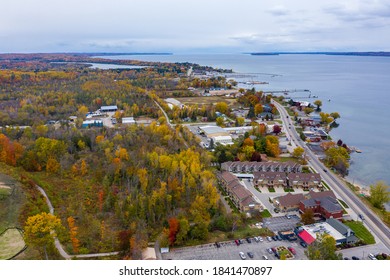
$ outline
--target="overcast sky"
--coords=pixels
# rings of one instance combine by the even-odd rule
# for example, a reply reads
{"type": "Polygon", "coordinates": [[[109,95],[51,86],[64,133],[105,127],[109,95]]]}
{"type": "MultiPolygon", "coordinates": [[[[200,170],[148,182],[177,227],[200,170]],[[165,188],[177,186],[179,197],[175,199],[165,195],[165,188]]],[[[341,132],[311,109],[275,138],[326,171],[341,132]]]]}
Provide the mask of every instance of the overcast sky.
{"type": "Polygon", "coordinates": [[[180,0],[17,0],[2,0],[0,22],[0,52],[153,52],[200,53],[215,52],[226,53],[260,51],[390,51],[390,0],[196,0],[192,1],[180,0]]]}

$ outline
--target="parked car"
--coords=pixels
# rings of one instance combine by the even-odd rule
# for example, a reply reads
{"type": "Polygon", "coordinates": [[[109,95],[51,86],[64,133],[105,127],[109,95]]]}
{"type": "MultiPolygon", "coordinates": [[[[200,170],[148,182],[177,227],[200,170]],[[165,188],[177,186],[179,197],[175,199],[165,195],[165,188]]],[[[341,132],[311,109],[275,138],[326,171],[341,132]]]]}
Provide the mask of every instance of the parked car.
{"type": "Polygon", "coordinates": [[[259,242],[259,238],[258,237],[254,237],[254,240],[257,242],[259,242]]]}
{"type": "Polygon", "coordinates": [[[260,242],[263,242],[263,238],[259,236],[258,238],[260,242]]]}
{"type": "Polygon", "coordinates": [[[270,243],[272,240],[273,239],[269,236],[267,236],[266,238],[270,243]]]}
{"type": "Polygon", "coordinates": [[[302,247],[306,248],[307,246],[307,244],[305,242],[301,241],[300,244],[302,247]]]}
{"type": "Polygon", "coordinates": [[[215,242],[216,247],[218,248],[222,247],[221,246],[219,242],[215,242]]]}
{"type": "Polygon", "coordinates": [[[240,244],[239,240],[236,240],[234,241],[238,247],[240,244]]]}
{"type": "Polygon", "coordinates": [[[282,241],[282,238],[278,235],[276,235],[276,237],[278,241],[282,241]]]}
{"type": "Polygon", "coordinates": [[[264,255],[261,257],[265,260],[268,260],[268,257],[265,255],[264,255]]]}
{"type": "Polygon", "coordinates": [[[369,253],[368,256],[371,260],[377,260],[377,258],[371,253],[369,253]]]}
{"type": "Polygon", "coordinates": [[[240,258],[243,260],[247,259],[246,258],[245,254],[243,252],[239,252],[240,258]]]}
{"type": "Polygon", "coordinates": [[[296,250],[292,247],[290,247],[292,246],[288,247],[288,250],[294,255],[296,255],[296,250]]]}
{"type": "Polygon", "coordinates": [[[253,256],[255,255],[251,252],[247,252],[247,255],[251,258],[255,257],[253,256]]]}
{"type": "Polygon", "coordinates": [[[272,240],[277,241],[278,240],[276,236],[274,236],[276,235],[272,236],[272,240]]]}
{"type": "Polygon", "coordinates": [[[267,251],[268,253],[272,254],[273,252],[272,248],[268,248],[267,251]]]}
{"type": "Polygon", "coordinates": [[[358,260],[361,259],[355,256],[352,256],[352,260],[358,260]]]}
{"type": "Polygon", "coordinates": [[[251,239],[248,237],[247,236],[246,241],[249,243],[251,243],[251,239]]]}
{"type": "Polygon", "coordinates": [[[277,251],[275,247],[272,247],[271,249],[273,253],[277,253],[275,252],[277,251]]]}
{"type": "Polygon", "coordinates": [[[280,259],[280,254],[277,250],[274,254],[274,256],[278,259],[280,259]]]}

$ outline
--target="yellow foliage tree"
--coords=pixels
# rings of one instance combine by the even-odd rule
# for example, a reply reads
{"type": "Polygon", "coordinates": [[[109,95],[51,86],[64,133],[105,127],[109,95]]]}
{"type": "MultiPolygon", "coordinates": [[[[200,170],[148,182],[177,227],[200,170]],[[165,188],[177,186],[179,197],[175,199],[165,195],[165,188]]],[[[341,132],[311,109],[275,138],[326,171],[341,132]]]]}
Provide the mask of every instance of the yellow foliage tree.
{"type": "Polygon", "coordinates": [[[88,172],[88,166],[86,162],[84,161],[86,160],[82,160],[81,163],[80,170],[80,174],[81,176],[85,176],[88,172]]]}
{"type": "Polygon", "coordinates": [[[46,165],[46,171],[50,173],[57,173],[59,171],[61,166],[60,165],[57,160],[53,158],[49,158],[46,165]]]}
{"type": "Polygon", "coordinates": [[[62,230],[61,220],[55,216],[49,213],[42,212],[42,213],[29,217],[26,222],[24,229],[24,237],[26,244],[36,249],[40,252],[45,255],[46,259],[48,259],[47,249],[52,248],[54,243],[54,239],[57,231],[62,230]]]}

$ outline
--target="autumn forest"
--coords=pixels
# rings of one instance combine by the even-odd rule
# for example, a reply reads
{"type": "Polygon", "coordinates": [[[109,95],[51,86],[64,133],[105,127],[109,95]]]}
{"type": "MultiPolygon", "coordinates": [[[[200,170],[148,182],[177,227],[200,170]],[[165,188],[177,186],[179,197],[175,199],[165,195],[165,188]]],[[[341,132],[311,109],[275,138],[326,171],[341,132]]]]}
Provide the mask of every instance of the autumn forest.
{"type": "MultiPolygon", "coordinates": [[[[212,167],[212,155],[200,148],[194,137],[183,125],[172,127],[168,124],[156,104],[163,97],[193,95],[187,88],[191,85],[186,77],[186,71],[190,66],[202,72],[210,68],[190,64],[144,63],[136,61],[115,61],[116,64],[142,65],[146,68],[123,70],[102,70],[88,68],[87,63],[97,62],[108,63],[112,61],[78,54],[32,55],[0,55],[0,127],[0,151],[1,171],[10,175],[22,182],[23,192],[26,198],[18,216],[18,225],[29,232],[33,216],[36,222],[45,218],[38,216],[49,211],[42,197],[34,188],[35,184],[41,186],[50,198],[55,210],[57,233],[60,240],[70,254],[80,254],[119,251],[119,258],[140,259],[142,250],[151,242],[159,242],[161,246],[193,244],[211,238],[210,233],[217,231],[229,232],[245,218],[235,213],[227,214],[219,199],[216,180],[212,167]],[[105,127],[82,129],[81,124],[87,112],[98,110],[101,105],[114,105],[121,109],[121,116],[146,117],[156,120],[148,126],[136,125],[111,128],[105,127]],[[78,117],[70,122],[69,116],[78,117]]],[[[51,242],[39,240],[33,234],[26,239],[30,252],[27,258],[60,258],[51,242]]],[[[212,107],[200,110],[199,114],[216,111],[212,107]]]]}

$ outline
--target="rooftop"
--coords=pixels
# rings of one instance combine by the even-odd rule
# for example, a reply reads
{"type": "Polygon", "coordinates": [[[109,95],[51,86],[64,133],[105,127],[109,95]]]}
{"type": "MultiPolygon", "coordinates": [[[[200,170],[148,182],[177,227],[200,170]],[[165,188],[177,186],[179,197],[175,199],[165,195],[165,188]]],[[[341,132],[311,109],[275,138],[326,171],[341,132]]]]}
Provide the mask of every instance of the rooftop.
{"type": "Polygon", "coordinates": [[[227,133],[223,128],[216,126],[201,126],[203,127],[199,127],[201,131],[202,130],[205,134],[216,134],[220,133],[223,134],[227,134],[227,133]]]}
{"type": "Polygon", "coordinates": [[[236,179],[238,178],[229,172],[225,171],[220,173],[219,172],[218,176],[221,180],[225,181],[227,184],[235,180],[238,180],[236,179]]]}
{"type": "Polygon", "coordinates": [[[305,230],[315,239],[317,238],[317,234],[320,234],[325,233],[331,235],[336,241],[344,238],[346,237],[329,224],[326,222],[320,222],[322,223],[318,223],[310,225],[305,225],[301,227],[305,230]]]}
{"type": "Polygon", "coordinates": [[[342,211],[343,208],[340,205],[337,200],[331,197],[321,197],[323,198],[312,199],[314,198],[303,200],[302,202],[305,206],[306,207],[312,207],[318,205],[319,202],[320,206],[328,212],[331,213],[338,212],[342,211]]]}
{"type": "Polygon", "coordinates": [[[288,178],[287,177],[285,172],[254,172],[253,175],[255,180],[265,180],[263,179],[270,180],[280,180],[284,181],[288,178]]]}
{"type": "Polygon", "coordinates": [[[321,182],[321,178],[320,174],[316,173],[289,173],[288,175],[288,179],[294,181],[316,181],[321,182]]]}
{"type": "Polygon", "coordinates": [[[296,194],[288,193],[288,194],[276,198],[276,199],[281,207],[286,206],[286,207],[291,206],[299,205],[300,201],[301,201],[305,199],[303,195],[304,194],[296,194]]]}
{"type": "Polygon", "coordinates": [[[107,106],[101,106],[101,109],[102,111],[107,110],[116,110],[119,108],[115,105],[111,105],[107,106]]]}
{"type": "Polygon", "coordinates": [[[316,192],[311,190],[307,195],[308,198],[318,199],[319,198],[327,197],[331,197],[335,199],[337,198],[332,190],[328,190],[319,192],[316,192]]]}

